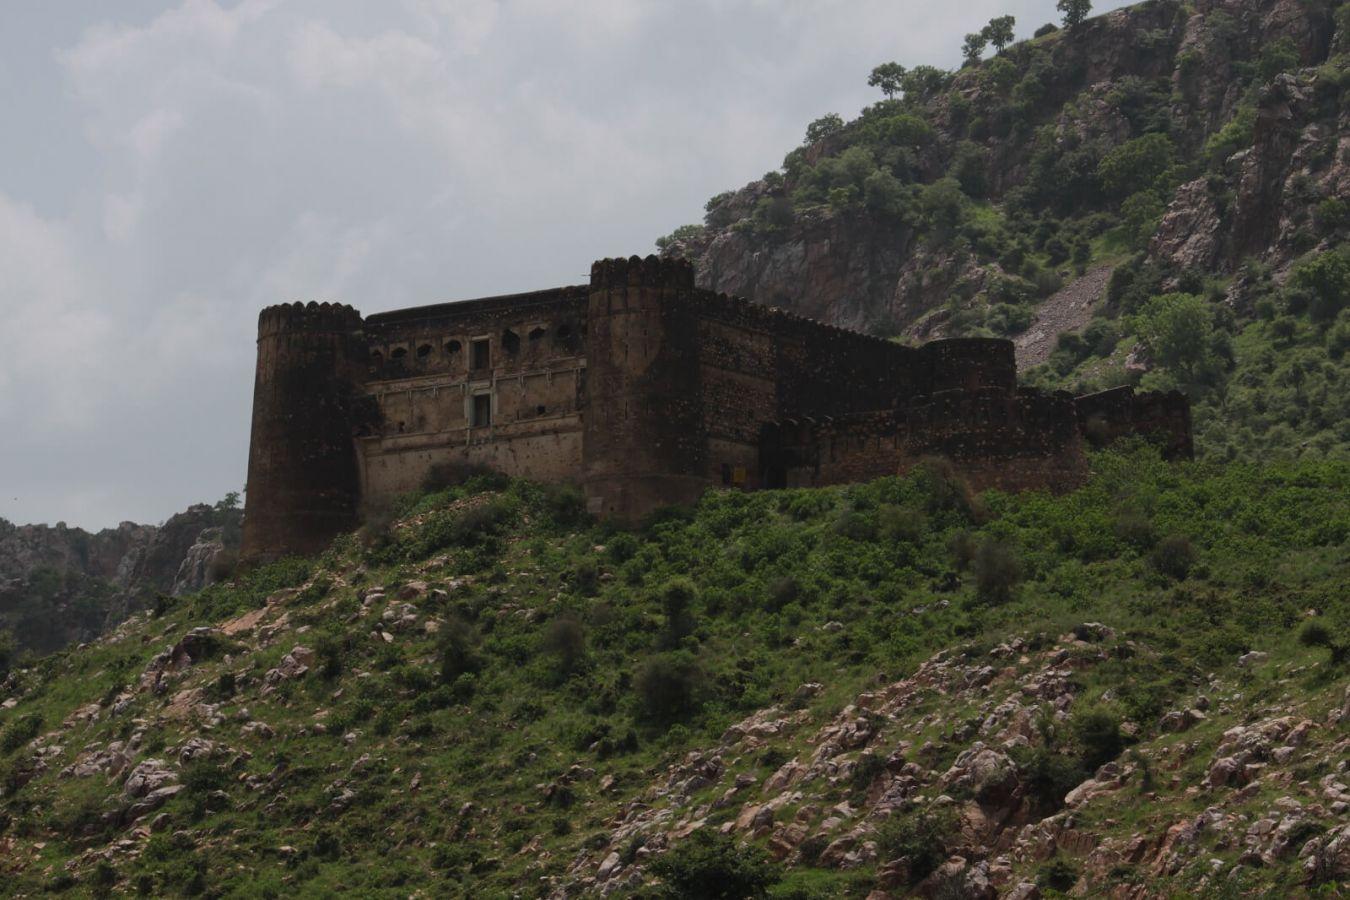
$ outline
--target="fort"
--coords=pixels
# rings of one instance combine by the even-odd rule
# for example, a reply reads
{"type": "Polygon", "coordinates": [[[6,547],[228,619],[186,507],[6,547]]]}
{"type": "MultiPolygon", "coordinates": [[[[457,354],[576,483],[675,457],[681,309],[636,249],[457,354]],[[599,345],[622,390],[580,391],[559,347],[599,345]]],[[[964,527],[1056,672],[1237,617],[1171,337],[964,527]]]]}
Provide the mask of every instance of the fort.
{"type": "Polygon", "coordinates": [[[1189,402],[1179,393],[1137,393],[1127,387],[1079,398],[1017,386],[1012,342],[994,339],[938,340],[917,348],[829,326],[737,298],[697,289],[689,262],[652,257],[600,260],[592,266],[589,284],[363,316],[348,306],[310,303],[273,306],[261,311],[242,553],[247,560],[315,552],[357,524],[364,506],[420,487],[442,468],[486,468],[529,479],[580,484],[592,514],[635,522],[662,505],[691,502],[710,488],[745,490],[838,484],[904,472],[926,456],[945,456],[977,487],[1068,489],[1084,480],[1087,446],[1131,434],[1152,434],[1170,456],[1191,455],[1189,402]]]}

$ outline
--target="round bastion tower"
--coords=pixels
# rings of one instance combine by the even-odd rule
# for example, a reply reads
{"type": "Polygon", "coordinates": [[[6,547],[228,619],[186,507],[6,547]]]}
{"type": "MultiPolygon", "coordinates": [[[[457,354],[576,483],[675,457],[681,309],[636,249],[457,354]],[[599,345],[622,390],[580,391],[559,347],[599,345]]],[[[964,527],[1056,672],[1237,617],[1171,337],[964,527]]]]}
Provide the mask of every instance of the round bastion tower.
{"type": "Polygon", "coordinates": [[[586,345],[587,395],[584,417],[583,486],[591,513],[632,522],[657,506],[691,502],[707,487],[706,436],[701,414],[696,319],[679,313],[683,297],[695,287],[692,265],[684,260],[635,257],[599,260],[591,268],[586,345]]]}
{"type": "Polygon", "coordinates": [[[292,554],[309,555],[323,550],[336,535],[355,526],[359,497],[359,476],[353,435],[367,355],[361,314],[350,306],[309,302],[271,306],[260,312],[257,360],[241,556],[245,561],[262,562],[292,554]]]}

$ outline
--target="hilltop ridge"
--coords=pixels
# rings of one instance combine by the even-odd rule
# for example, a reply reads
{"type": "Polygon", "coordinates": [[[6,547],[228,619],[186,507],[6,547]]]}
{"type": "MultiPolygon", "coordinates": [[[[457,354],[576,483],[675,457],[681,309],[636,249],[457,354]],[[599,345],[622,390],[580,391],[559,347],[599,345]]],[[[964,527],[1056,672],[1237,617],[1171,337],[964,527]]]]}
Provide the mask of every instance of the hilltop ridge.
{"type": "Polygon", "coordinates": [[[872,75],[883,97],[849,121],[831,113],[808,125],[806,140],[763,178],[710,199],[704,222],[682,227],[656,242],[663,252],[696,260],[700,286],[905,341],[966,336],[1034,337],[1043,347],[1027,361],[1026,382],[1084,393],[1125,384],[1184,389],[1196,402],[1197,452],[1224,455],[1348,452],[1350,433],[1334,424],[1350,416],[1344,353],[1350,345],[1350,213],[1350,163],[1343,140],[1350,127],[1350,6],[1295,0],[1151,0],[1062,28],[1050,27],[954,72],[884,63],[872,75]],[[1077,301],[1072,317],[1056,313],[1057,292],[1068,285],[1077,301]],[[1166,332],[1184,320],[1189,331],[1173,343],[1166,332]]]}

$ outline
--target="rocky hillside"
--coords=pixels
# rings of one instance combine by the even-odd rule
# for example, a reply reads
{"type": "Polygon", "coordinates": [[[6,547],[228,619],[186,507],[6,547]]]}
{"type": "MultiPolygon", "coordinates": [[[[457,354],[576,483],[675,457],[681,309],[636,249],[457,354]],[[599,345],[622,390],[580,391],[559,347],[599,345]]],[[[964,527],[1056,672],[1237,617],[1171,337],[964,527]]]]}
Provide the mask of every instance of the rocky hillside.
{"type": "Polygon", "coordinates": [[[1350,6],[1335,0],[1152,0],[1062,29],[1051,26],[957,72],[879,65],[871,80],[887,95],[850,122],[828,115],[809,125],[806,142],[761,180],[709,200],[705,223],[679,228],[657,246],[697,260],[701,285],[838,324],[907,339],[970,335],[1014,337],[1031,348],[1019,353],[1031,382],[1088,391],[1146,379],[1148,387],[1182,387],[1196,400],[1200,451],[1229,455],[1350,451],[1350,433],[1331,425],[1350,413],[1343,366],[1350,330],[1345,312],[1350,286],[1350,6]],[[1247,386],[1275,396],[1311,372],[1316,409],[1310,417],[1302,391],[1270,413],[1227,401],[1247,386]],[[1172,325],[1173,341],[1156,326],[1160,317],[1172,325]],[[1179,343],[1199,349],[1189,355],[1170,352],[1179,343]]]}
{"type": "Polygon", "coordinates": [[[128,523],[94,533],[63,524],[16,526],[0,518],[0,633],[9,631],[18,652],[49,653],[71,643],[89,640],[126,618],[131,612],[148,607],[159,593],[178,596],[201,588],[229,572],[242,514],[228,501],[214,506],[198,504],[156,526],[128,523]]]}
{"type": "Polygon", "coordinates": [[[1350,871],[1350,739],[1347,463],[1307,461],[1267,465],[1167,464],[1143,446],[1094,456],[1092,481],[1071,495],[974,495],[937,462],[901,478],[837,489],[710,494],[695,508],[668,511],[634,532],[589,523],[574,491],[487,479],[406,501],[393,525],[342,538],[320,559],[273,565],[139,614],[91,644],[12,671],[0,687],[0,861],[9,895],[368,896],[953,897],[1341,895],[1350,871]]]}

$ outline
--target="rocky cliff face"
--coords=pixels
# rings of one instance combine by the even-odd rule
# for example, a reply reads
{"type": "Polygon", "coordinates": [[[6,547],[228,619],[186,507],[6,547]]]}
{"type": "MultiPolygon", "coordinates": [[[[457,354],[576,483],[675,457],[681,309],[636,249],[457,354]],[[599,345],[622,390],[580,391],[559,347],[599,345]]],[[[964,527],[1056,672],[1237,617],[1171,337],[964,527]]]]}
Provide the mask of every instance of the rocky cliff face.
{"type": "Polygon", "coordinates": [[[213,581],[229,557],[228,547],[236,545],[241,513],[198,503],[158,526],[127,523],[94,533],[64,525],[15,525],[0,519],[0,627],[13,631],[20,650],[51,652],[73,642],[88,640],[145,606],[159,593],[178,595],[197,590],[213,581]]]}
{"type": "Polygon", "coordinates": [[[1335,70],[1314,70],[1279,75],[1262,90],[1254,121],[1252,146],[1234,153],[1224,164],[1222,175],[1185,182],[1177,191],[1149,247],[1149,258],[1171,269],[1231,273],[1245,258],[1254,258],[1281,272],[1304,253],[1331,249],[1336,239],[1334,233],[1307,230],[1316,204],[1324,199],[1350,197],[1350,111],[1327,103],[1327,95],[1340,75],[1335,70]]]}
{"type": "MultiPolygon", "coordinates": [[[[1174,148],[1176,166],[1194,175],[1160,190],[1161,207],[1147,227],[1157,233],[1137,243],[1149,261],[1172,271],[1227,276],[1254,258],[1282,274],[1296,258],[1335,240],[1310,220],[1319,201],[1347,195],[1346,114],[1338,103],[1347,38],[1337,31],[1333,5],[1286,0],[1210,0],[1189,5],[1153,0],[1014,47],[981,65],[962,69],[931,97],[881,101],[835,133],[790,154],[783,171],[712,200],[703,230],[663,245],[664,252],[696,259],[701,287],[736,294],[843,326],[924,338],[974,331],[981,323],[958,309],[993,307],[1006,279],[1023,276],[1036,283],[1038,301],[1092,267],[1120,260],[1121,253],[1094,242],[1086,262],[1046,249],[1046,219],[1064,220],[1063,241],[1099,237],[1129,218],[1123,197],[1104,188],[1097,169],[1104,157],[1143,134],[1165,133],[1174,148]],[[869,187],[831,191],[827,203],[803,190],[830,160],[861,144],[906,184],[899,208],[873,202],[869,187]],[[934,226],[924,190],[946,176],[958,178],[981,210],[956,235],[934,226]],[[932,133],[898,152],[871,137],[893,112],[924,120],[932,133]],[[1026,241],[1033,256],[1044,251],[1044,274],[1029,276],[1020,253],[996,245],[1026,241]],[[761,213],[776,201],[778,213],[767,223],[761,213]]],[[[1018,333],[995,325],[995,334],[1018,333]]]]}

